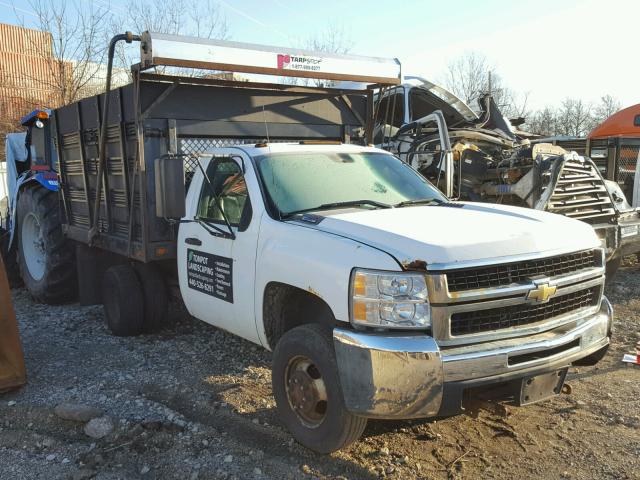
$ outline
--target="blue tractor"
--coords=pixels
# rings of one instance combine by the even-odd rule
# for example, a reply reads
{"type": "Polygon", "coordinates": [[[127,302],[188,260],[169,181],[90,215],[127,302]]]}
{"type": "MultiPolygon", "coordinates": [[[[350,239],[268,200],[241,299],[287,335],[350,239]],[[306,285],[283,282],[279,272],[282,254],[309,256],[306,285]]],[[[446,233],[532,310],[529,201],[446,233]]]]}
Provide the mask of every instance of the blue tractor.
{"type": "Polygon", "coordinates": [[[27,128],[26,132],[10,134],[6,138],[8,198],[0,227],[0,248],[8,271],[11,284],[15,286],[23,282],[31,294],[40,302],[51,304],[63,303],[75,299],[77,288],[75,257],[72,244],[63,236],[62,225],[63,210],[60,205],[56,150],[53,146],[53,141],[50,123],[50,112],[46,110],[35,110],[22,119],[21,124],[27,128]]]}

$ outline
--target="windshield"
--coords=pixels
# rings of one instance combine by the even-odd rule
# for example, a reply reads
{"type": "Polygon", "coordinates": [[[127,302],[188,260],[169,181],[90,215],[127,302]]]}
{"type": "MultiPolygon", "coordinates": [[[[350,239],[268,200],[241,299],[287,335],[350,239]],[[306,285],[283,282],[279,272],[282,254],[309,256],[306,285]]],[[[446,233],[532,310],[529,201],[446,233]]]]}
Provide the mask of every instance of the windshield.
{"type": "Polygon", "coordinates": [[[430,183],[406,164],[392,155],[374,152],[343,153],[329,152],[314,152],[296,153],[289,152],[264,155],[256,158],[259,172],[268,196],[281,215],[285,215],[304,210],[312,210],[328,204],[361,203],[362,208],[372,208],[395,205],[410,200],[434,200],[438,202],[446,201],[445,197],[430,183]]]}

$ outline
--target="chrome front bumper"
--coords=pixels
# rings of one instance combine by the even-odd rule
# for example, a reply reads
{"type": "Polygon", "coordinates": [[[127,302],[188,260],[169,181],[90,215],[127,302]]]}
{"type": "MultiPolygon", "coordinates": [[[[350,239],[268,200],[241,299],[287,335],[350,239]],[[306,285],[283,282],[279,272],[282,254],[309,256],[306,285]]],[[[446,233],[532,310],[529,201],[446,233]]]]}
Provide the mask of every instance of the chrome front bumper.
{"type": "Polygon", "coordinates": [[[460,411],[463,391],[474,386],[502,383],[535,374],[558,370],[607,346],[611,332],[613,317],[611,303],[603,296],[600,309],[597,313],[546,332],[528,336],[450,348],[441,349],[432,337],[421,335],[367,333],[338,328],[334,329],[333,336],[343,393],[346,407],[355,414],[372,418],[403,419],[447,415],[460,411]]]}

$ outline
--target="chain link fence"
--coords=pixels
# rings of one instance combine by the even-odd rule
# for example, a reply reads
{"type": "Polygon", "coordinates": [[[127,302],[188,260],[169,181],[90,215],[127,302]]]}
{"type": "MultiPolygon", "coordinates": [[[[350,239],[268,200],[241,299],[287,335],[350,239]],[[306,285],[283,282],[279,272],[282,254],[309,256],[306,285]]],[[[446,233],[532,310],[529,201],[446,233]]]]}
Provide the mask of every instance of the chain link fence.
{"type": "Polygon", "coordinates": [[[620,147],[618,154],[617,167],[617,176],[616,181],[622,188],[625,195],[631,204],[633,196],[634,178],[635,180],[636,167],[640,157],[640,145],[625,145],[620,147]]]}

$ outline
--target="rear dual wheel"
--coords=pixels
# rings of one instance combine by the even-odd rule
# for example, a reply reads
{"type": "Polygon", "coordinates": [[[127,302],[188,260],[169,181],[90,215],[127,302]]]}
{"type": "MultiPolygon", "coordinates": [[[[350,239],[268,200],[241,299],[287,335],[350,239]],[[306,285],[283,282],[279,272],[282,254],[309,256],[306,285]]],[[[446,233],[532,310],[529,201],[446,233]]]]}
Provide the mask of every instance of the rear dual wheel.
{"type": "Polygon", "coordinates": [[[133,265],[127,263],[110,267],[103,276],[102,293],[105,315],[108,327],[115,336],[132,336],[157,331],[163,326],[166,320],[168,303],[166,287],[161,273],[153,265],[137,263],[133,265]]]}

